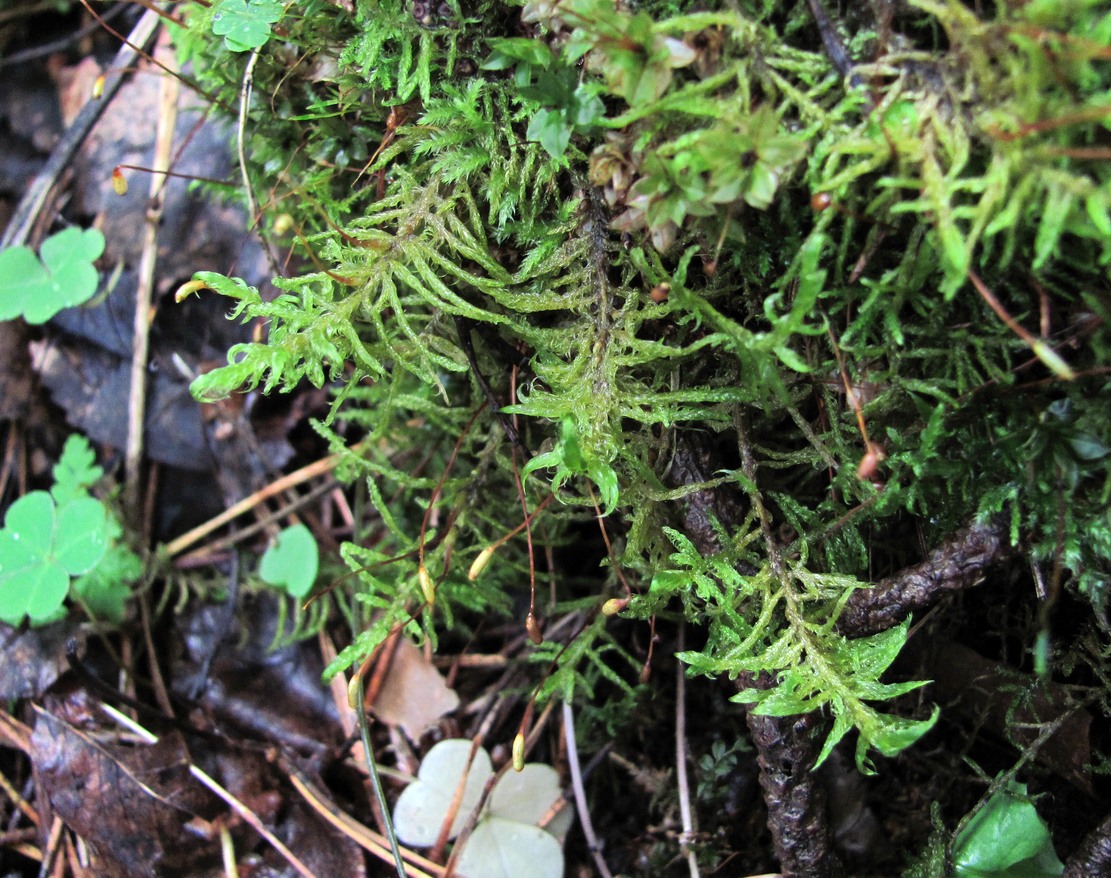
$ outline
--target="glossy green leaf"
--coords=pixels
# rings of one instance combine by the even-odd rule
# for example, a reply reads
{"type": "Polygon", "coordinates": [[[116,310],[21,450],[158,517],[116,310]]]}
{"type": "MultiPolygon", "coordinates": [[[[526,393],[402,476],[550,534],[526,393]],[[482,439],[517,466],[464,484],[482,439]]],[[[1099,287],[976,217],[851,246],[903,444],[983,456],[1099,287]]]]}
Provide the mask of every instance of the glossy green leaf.
{"type": "Polygon", "coordinates": [[[965,827],[953,843],[954,877],[959,878],[1049,878],[1062,874],[1065,868],[1056,856],[1048,828],[1026,796],[1026,786],[1012,781],[996,793],[965,827]]]}
{"type": "MultiPolygon", "coordinates": [[[[11,572],[0,572],[0,619],[11,625],[19,625],[26,616],[36,625],[53,621],[62,606],[69,588],[70,579],[65,570],[57,563],[43,558],[39,563],[23,567],[11,572]]],[[[0,558],[5,555],[6,536],[0,532],[0,558]]]]}
{"type": "MultiPolygon", "coordinates": [[[[9,508],[5,516],[5,528],[12,536],[12,551],[25,558],[33,558],[44,557],[52,547],[55,529],[56,511],[55,503],[49,494],[43,491],[34,491],[16,500],[9,508]]],[[[1,570],[9,567],[0,558],[1,570]]]]}

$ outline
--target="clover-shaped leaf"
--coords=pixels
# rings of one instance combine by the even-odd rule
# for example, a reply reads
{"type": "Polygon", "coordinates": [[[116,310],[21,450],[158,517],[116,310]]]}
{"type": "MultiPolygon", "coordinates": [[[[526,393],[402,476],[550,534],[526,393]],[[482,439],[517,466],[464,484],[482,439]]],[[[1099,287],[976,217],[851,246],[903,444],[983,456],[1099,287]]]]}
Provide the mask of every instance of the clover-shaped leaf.
{"type": "MultiPolygon", "coordinates": [[[[522,874],[535,878],[559,878],[563,873],[563,855],[559,838],[566,832],[572,814],[564,808],[545,829],[536,825],[551,809],[561,794],[558,776],[550,766],[529,763],[520,773],[507,772],[494,787],[484,810],[459,859],[459,872],[471,878],[516,878],[522,874]]],[[[436,841],[470,757],[472,746],[470,740],[456,739],[441,742],[430,750],[420,768],[418,779],[403,792],[394,809],[394,824],[398,838],[412,846],[430,846],[436,841]]],[[[454,839],[479,801],[483,788],[493,772],[488,754],[481,748],[477,750],[466,779],[463,795],[448,836],[454,839]]]]}
{"type": "Polygon", "coordinates": [[[100,230],[69,228],[46,239],[40,249],[41,259],[25,246],[11,247],[0,252],[0,320],[8,320],[21,316],[29,323],[40,324],[50,319],[61,310],[81,304],[94,296],[98,285],[98,274],[93,263],[103,253],[105,241],[100,230]]]}
{"type": "Polygon", "coordinates": [[[309,529],[304,524],[297,524],[283,530],[278,536],[274,544],[267,549],[260,562],[259,575],[267,583],[281,588],[295,598],[305,597],[315,582],[319,564],[319,552],[317,544],[309,529]]]}
{"type": "MultiPolygon", "coordinates": [[[[418,779],[404,790],[395,807],[394,816],[395,829],[399,838],[407,844],[418,846],[429,846],[435,843],[454,796],[457,783],[466,770],[472,742],[462,739],[449,739],[436,744],[423,759],[418,775],[418,779]]],[[[483,788],[492,771],[489,755],[481,747],[476,753],[468,774],[463,796],[452,825],[448,838],[453,838],[462,828],[470,813],[479,802],[483,788]]]]}
{"type": "Polygon", "coordinates": [[[99,469],[93,466],[87,442],[79,437],[75,441],[72,436],[55,471],[58,480],[53,493],[34,491],[15,501],[8,509],[0,535],[0,619],[16,626],[27,616],[33,624],[41,624],[57,618],[69,590],[71,577],[87,574],[97,566],[120,531],[119,525],[100,501],[88,495],[85,488],[99,469]]]}
{"type": "Polygon", "coordinates": [[[57,508],[57,517],[53,545],[53,556],[69,575],[80,575],[92,569],[104,555],[111,537],[116,529],[113,522],[109,521],[106,508],[99,500],[87,496],[75,499],[57,508]]]}
{"type": "Polygon", "coordinates": [[[215,34],[224,36],[225,45],[231,51],[238,52],[249,51],[260,48],[268,41],[271,35],[271,26],[281,19],[284,11],[281,3],[275,0],[220,0],[212,16],[212,29],[215,34]]]}
{"type": "Polygon", "coordinates": [[[26,615],[35,623],[50,620],[61,606],[68,590],[70,577],[65,568],[51,555],[56,527],[56,512],[53,499],[45,491],[36,491],[26,495],[11,505],[5,518],[5,526],[0,532],[0,619],[12,625],[18,625],[26,615]]]}

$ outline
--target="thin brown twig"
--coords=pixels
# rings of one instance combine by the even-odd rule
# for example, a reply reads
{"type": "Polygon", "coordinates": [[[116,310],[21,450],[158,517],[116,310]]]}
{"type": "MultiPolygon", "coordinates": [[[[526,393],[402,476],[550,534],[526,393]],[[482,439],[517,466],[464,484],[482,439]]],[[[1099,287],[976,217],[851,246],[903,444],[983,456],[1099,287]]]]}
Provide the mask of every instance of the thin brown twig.
{"type": "Polygon", "coordinates": [[[88,101],[78,114],[52,152],[47,162],[23,195],[0,240],[0,249],[26,243],[36,222],[45,209],[51,193],[63,172],[70,167],[74,155],[123,82],[122,70],[130,68],[141,51],[152,39],[159,25],[159,17],[148,10],[138,22],[115,57],[110,68],[118,73],[107,78],[101,99],[88,101]]]}
{"type": "MultiPolygon", "coordinates": [[[[219,106],[227,113],[233,114],[232,109],[217,96],[205,90],[195,81],[172,69],[144,52],[141,43],[137,45],[132,42],[134,31],[127,38],[108,24],[102,16],[95,11],[88,0],[80,0],[83,7],[100,23],[104,30],[121,41],[125,46],[134,50],[134,54],[143,56],[167,73],[207,99],[212,103],[219,106]]],[[[151,7],[144,14],[144,19],[149,15],[157,25],[160,13],[151,7]]]]}
{"type": "MultiPolygon", "coordinates": [[[[365,850],[384,862],[392,863],[393,859],[388,840],[383,836],[346,814],[294,766],[284,759],[279,757],[279,764],[294,787],[310,807],[326,821],[365,850]]],[[[406,863],[406,875],[410,878],[442,878],[444,871],[443,867],[403,847],[402,856],[406,863]]]]}
{"type": "Polygon", "coordinates": [[[62,843],[62,836],[65,826],[60,816],[55,814],[46,845],[42,852],[42,862],[39,875],[49,875],[52,868],[56,873],[56,855],[62,843]]]}
{"type": "MultiPolygon", "coordinates": [[[[128,422],[125,455],[124,508],[133,525],[138,527],[141,517],[141,472],[144,447],[149,339],[158,245],[158,231],[164,204],[165,178],[153,174],[150,179],[149,195],[138,272],[138,280],[133,325],[133,352],[130,375],[128,422]]],[[[152,166],[157,169],[168,169],[176,126],[179,82],[171,76],[162,80],[152,166]]],[[[168,53],[169,61],[173,63],[172,53],[168,53]]]]}
{"type": "Polygon", "coordinates": [[[180,569],[211,563],[219,558],[222,551],[242,542],[267,529],[277,521],[293,516],[294,512],[336,489],[336,479],[330,480],[290,500],[285,505],[261,515],[252,524],[236,528],[233,532],[214,540],[200,548],[178,558],[174,564],[180,569]]]}
{"type": "Polygon", "coordinates": [[[175,717],[171,699],[158,661],[158,653],[155,647],[151,623],[148,592],[144,590],[139,593],[138,597],[144,642],[147,652],[153,690],[156,701],[163,712],[170,717],[175,717]]]}
{"type": "MultiPolygon", "coordinates": [[[[209,534],[270,498],[332,469],[342,459],[343,453],[336,453],[316,461],[278,479],[247,497],[213,518],[171,541],[165,548],[165,552],[168,557],[174,557],[209,534]]],[[[358,445],[350,450],[357,453],[358,445]]]]}
{"type": "Polygon", "coordinates": [[[1035,356],[1054,372],[1058,377],[1067,380],[1073,380],[1076,376],[1070,366],[1044,341],[1036,337],[1015,320],[975,271],[968,269],[968,276],[978,293],[1008,328],[1030,347],[1035,356]]]}
{"type": "MultiPolygon", "coordinates": [[[[41,817],[34,808],[14,786],[2,772],[0,772],[0,787],[8,797],[31,823],[36,830],[41,829],[41,817]]],[[[28,749],[24,752],[29,752],[29,740],[28,749]]]]}
{"type": "Polygon", "coordinates": [[[3,458],[0,462],[0,499],[5,495],[10,473],[14,467],[16,458],[16,450],[19,431],[15,423],[9,423],[3,458]]]}

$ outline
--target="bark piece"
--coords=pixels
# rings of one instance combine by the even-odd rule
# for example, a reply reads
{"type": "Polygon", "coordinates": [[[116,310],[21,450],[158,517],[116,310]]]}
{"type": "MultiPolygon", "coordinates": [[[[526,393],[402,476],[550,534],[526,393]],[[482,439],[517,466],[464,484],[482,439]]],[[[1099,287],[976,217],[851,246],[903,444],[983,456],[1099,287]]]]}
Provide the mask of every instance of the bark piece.
{"type": "MultiPolygon", "coordinates": [[[[838,860],[832,852],[824,789],[812,769],[829,725],[824,715],[817,712],[795,717],[762,716],[747,710],[746,719],[757,752],[761,787],[768,811],[775,852],[784,878],[825,878],[833,874],[838,860]]],[[[715,522],[727,530],[736,526],[743,517],[743,505],[733,489],[721,486],[696,490],[685,498],[683,530],[702,554],[713,554],[721,549],[715,522]]],[[[720,467],[710,435],[690,432],[677,434],[676,445],[667,478],[675,487],[709,482],[720,467]]],[[[739,688],[769,688],[775,682],[768,676],[758,677],[742,674],[737,681],[739,688]]]]}
{"type": "MultiPolygon", "coordinates": [[[[822,741],[828,731],[826,718],[818,711],[794,717],[758,716],[750,710],[745,716],[758,756],[759,778],[769,816],[769,826],[783,878],[825,878],[835,874],[836,860],[831,844],[824,786],[812,770],[822,741]]],[[[767,688],[774,684],[770,678],[741,675],[737,682],[740,687],[767,688]]]]}
{"type": "Polygon", "coordinates": [[[982,523],[974,524],[959,531],[932,551],[924,561],[878,582],[870,588],[857,590],[849,598],[837,623],[838,629],[848,637],[860,637],[885,631],[899,623],[914,611],[926,608],[941,599],[946,593],[970,587],[979,583],[989,567],[1003,559],[1010,551],[1003,522],[998,518],[982,523]]]}
{"type": "Polygon", "coordinates": [[[1111,814],[1103,822],[1087,835],[1076,852],[1069,858],[1061,878],[1089,878],[1111,874],[1111,814]]]}

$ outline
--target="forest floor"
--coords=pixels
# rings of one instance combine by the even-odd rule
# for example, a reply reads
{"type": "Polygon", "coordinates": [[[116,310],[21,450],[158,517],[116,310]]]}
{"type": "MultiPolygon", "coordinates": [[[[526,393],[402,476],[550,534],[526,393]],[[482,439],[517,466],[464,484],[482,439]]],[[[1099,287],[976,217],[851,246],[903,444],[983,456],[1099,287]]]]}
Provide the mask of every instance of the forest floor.
{"type": "MultiPolygon", "coordinates": [[[[256,573],[258,559],[286,524],[306,523],[322,553],[322,581],[341,579],[338,546],[353,535],[357,491],[337,478],[325,443],[309,424],[329,411],[327,393],[308,387],[276,399],[251,396],[205,406],[190,397],[188,382],[255,329],[230,323],[214,297],[174,301],[174,292],[198,270],[215,270],[265,288],[270,259],[242,210],[198,194],[188,177],[236,181],[232,131],[185,88],[178,97],[172,150],[179,179],[148,175],[165,112],[164,76],[143,60],[59,174],[30,231],[29,245],[68,223],[105,232],[101,293],[90,307],[64,311],[44,326],[0,322],[0,508],[52,483],[52,468],[71,433],[87,435],[109,477],[134,547],[153,558],[121,625],[96,625],[76,611],[46,627],[0,627],[0,693],[11,712],[0,715],[0,870],[6,875],[362,876],[394,873],[381,815],[372,803],[365,758],[342,675],[328,688],[320,673],[342,647],[329,624],[305,640],[287,637],[300,611],[256,573]],[[153,255],[151,307],[140,315],[149,332],[143,464],[130,481],[124,457],[136,408],[132,371],[143,270],[153,255]],[[118,195],[112,172],[123,165],[129,191],[118,195]],[[153,237],[149,211],[156,200],[160,214],[153,237]]],[[[590,753],[568,747],[568,714],[555,705],[537,715],[533,758],[553,764],[559,777],[558,809],[573,810],[572,779],[584,781],[596,850],[586,841],[580,809],[565,842],[566,874],[688,875],[693,850],[705,875],[772,875],[777,868],[749,735],[729,682],[687,681],[672,654],[684,632],[614,621],[620,642],[648,669],[636,717],[613,717],[613,730],[586,729],[591,739],[613,738],[590,753]],[[685,832],[683,812],[692,798],[697,826],[685,832]]],[[[1001,627],[1012,572],[1003,567],[983,589],[960,597],[947,631],[927,628],[900,660],[899,676],[936,681],[921,697],[942,706],[943,720],[931,735],[866,779],[839,748],[821,772],[837,849],[852,875],[895,876],[926,844],[938,821],[951,829],[1031,740],[1006,739],[1012,693],[1030,682],[1008,657],[1015,643],[1001,627]]],[[[504,766],[530,687],[523,625],[485,629],[478,642],[445,642],[436,656],[395,639],[367,677],[373,746],[393,802],[438,740],[483,736],[497,769],[504,766]]],[[[7,5],[0,26],[0,226],[4,226],[84,105],[120,44],[78,9],[62,15],[7,5]]],[[[1051,687],[1031,712],[1057,726],[1040,747],[1037,790],[1059,854],[1066,857],[1107,810],[1107,785],[1089,769],[1107,725],[1051,687]]],[[[406,853],[409,875],[444,875],[443,845],[406,853]]],[[[133,9],[112,19],[125,32],[133,9]]]]}

